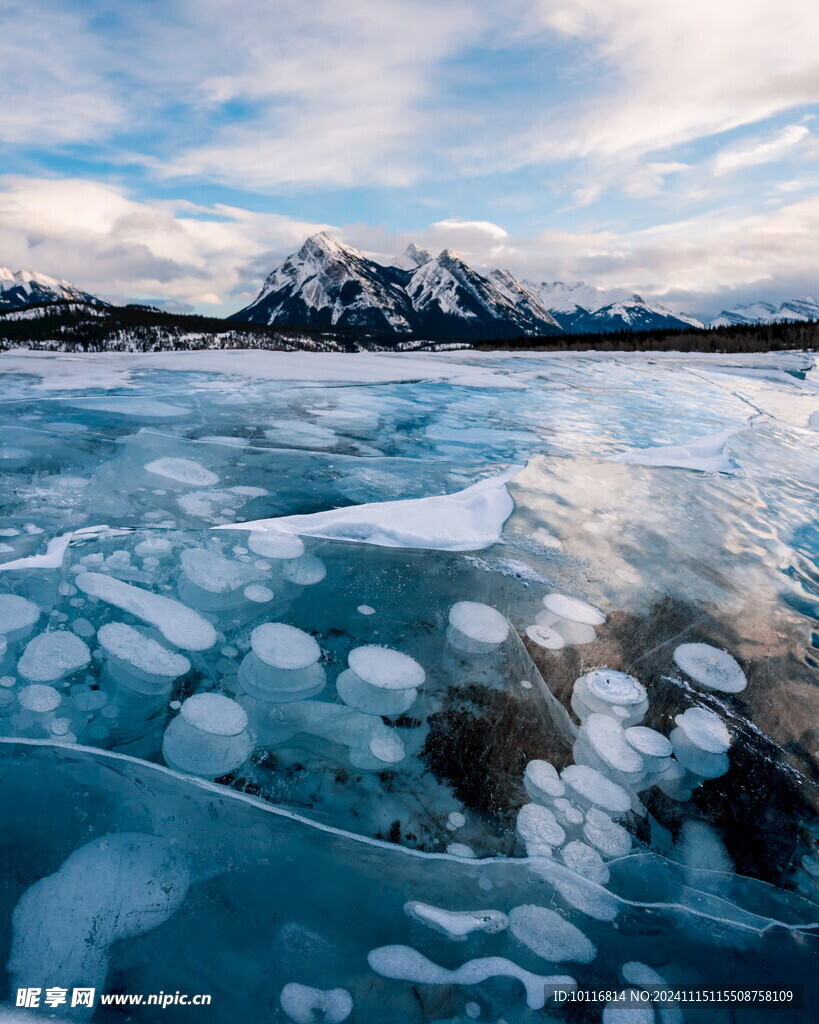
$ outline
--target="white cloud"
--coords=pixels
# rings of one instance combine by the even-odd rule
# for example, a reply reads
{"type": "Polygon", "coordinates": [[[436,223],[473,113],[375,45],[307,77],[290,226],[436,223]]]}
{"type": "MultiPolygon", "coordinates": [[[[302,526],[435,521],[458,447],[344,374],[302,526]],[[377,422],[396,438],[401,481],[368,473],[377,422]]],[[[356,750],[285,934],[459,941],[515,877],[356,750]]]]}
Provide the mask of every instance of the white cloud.
{"type": "Polygon", "coordinates": [[[329,226],[270,214],[260,214],[222,205],[203,207],[186,202],[139,202],[130,198],[123,190],[94,182],[76,179],[50,180],[7,176],[0,179],[0,252],[11,269],[31,269],[68,279],[85,290],[111,298],[165,298],[201,306],[224,304],[227,310],[235,309],[274,262],[297,247],[308,234],[329,226]]]}
{"type": "Polygon", "coordinates": [[[784,127],[769,138],[727,147],[717,154],[714,163],[714,172],[717,176],[745,168],[777,160],[788,154],[793,147],[807,140],[811,133],[805,125],[792,124],[784,127]]]}

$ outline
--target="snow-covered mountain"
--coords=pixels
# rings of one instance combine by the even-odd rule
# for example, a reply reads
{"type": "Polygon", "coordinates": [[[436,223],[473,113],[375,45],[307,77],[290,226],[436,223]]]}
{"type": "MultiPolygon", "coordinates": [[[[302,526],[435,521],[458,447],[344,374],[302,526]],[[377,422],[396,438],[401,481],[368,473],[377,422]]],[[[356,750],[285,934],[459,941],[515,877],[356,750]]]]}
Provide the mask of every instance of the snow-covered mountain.
{"type": "Polygon", "coordinates": [[[718,317],[711,321],[710,327],[773,323],[785,321],[802,321],[819,320],[819,301],[811,295],[803,298],[785,300],[779,306],[763,301],[745,305],[739,305],[732,309],[722,311],[718,317]]]}
{"type": "Polygon", "coordinates": [[[267,278],[260,294],[253,303],[233,315],[230,319],[262,324],[355,327],[384,330],[396,334],[423,334],[461,338],[496,338],[560,333],[558,325],[527,291],[508,274],[496,283],[475,271],[450,249],[436,257],[412,244],[391,266],[384,266],[324,231],[311,237],[267,278]]]}
{"type": "Polygon", "coordinates": [[[590,317],[591,330],[602,331],[627,331],[661,329],[684,329],[688,327],[703,328],[703,323],[690,315],[683,313],[676,314],[660,303],[647,301],[635,293],[630,298],[610,303],[593,312],[590,317]]]}
{"type": "Polygon", "coordinates": [[[77,288],[67,281],[58,279],[42,274],[24,270],[14,272],[0,265],[0,310],[20,309],[38,303],[60,301],[78,301],[102,306],[107,304],[96,297],[77,288]]]}
{"type": "Polygon", "coordinates": [[[396,333],[411,333],[414,322],[412,306],[403,286],[407,273],[397,268],[384,267],[327,232],[321,232],[308,238],[299,250],[290,256],[268,276],[258,297],[248,306],[234,314],[230,319],[260,324],[331,326],[385,329],[396,333]]]}
{"type": "Polygon", "coordinates": [[[559,281],[538,283],[524,280],[525,285],[567,333],[591,333],[630,330],[665,329],[680,329],[687,326],[702,327],[702,322],[684,313],[676,313],[659,303],[647,301],[638,295],[628,295],[622,292],[606,291],[583,282],[567,283],[559,281]]]}

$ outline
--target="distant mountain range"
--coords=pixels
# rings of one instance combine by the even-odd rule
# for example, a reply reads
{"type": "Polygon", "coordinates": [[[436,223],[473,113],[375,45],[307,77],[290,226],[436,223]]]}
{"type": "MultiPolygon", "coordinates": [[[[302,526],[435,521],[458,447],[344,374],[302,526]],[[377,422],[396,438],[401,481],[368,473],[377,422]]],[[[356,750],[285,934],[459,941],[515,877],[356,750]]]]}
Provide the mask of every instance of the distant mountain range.
{"type": "Polygon", "coordinates": [[[0,311],[20,309],[34,304],[50,302],[77,301],[102,306],[108,305],[100,299],[75,287],[67,281],[58,279],[30,271],[13,271],[0,265],[0,311]]]}
{"type": "MultiPolygon", "coordinates": [[[[694,317],[636,295],[608,292],[582,282],[575,283],[517,280],[508,270],[496,269],[484,275],[468,265],[457,253],[447,249],[436,255],[412,243],[390,264],[381,264],[327,232],[316,233],[270,273],[254,302],[227,318],[232,322],[252,325],[339,331],[352,330],[374,335],[468,341],[510,338],[701,328],[707,326],[694,317]]],[[[74,302],[101,309],[109,304],[63,280],[27,271],[14,272],[0,266],[0,316],[43,316],[42,303],[74,302]]],[[[763,301],[725,311],[707,325],[713,327],[819,320],[819,302],[811,297],[789,300],[777,306],[763,301]]]]}

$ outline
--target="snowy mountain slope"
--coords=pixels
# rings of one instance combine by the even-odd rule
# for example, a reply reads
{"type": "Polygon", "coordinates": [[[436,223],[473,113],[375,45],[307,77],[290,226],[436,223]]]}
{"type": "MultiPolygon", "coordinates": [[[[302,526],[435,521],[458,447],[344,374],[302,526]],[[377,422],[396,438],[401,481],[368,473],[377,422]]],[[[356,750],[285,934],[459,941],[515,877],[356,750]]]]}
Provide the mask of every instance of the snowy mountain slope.
{"type": "Polygon", "coordinates": [[[414,317],[411,304],[402,286],[407,272],[382,266],[326,232],[320,232],[307,239],[298,252],[290,256],[268,276],[258,297],[250,305],[234,314],[230,319],[260,324],[329,326],[384,329],[396,333],[409,333],[413,328],[414,317]]]}
{"type": "Polygon", "coordinates": [[[812,295],[798,299],[786,300],[778,306],[762,301],[745,305],[739,305],[731,310],[723,310],[718,317],[711,321],[710,327],[731,326],[753,324],[767,324],[785,321],[802,321],[819,320],[819,302],[812,295]]]}
{"type": "Polygon", "coordinates": [[[497,287],[494,281],[476,272],[454,251],[447,249],[421,266],[412,274],[406,288],[423,330],[438,333],[449,331],[456,336],[472,335],[489,338],[559,333],[559,327],[509,274],[503,279],[504,285],[515,297],[511,298],[497,287]]]}
{"type": "Polygon", "coordinates": [[[524,285],[549,312],[566,332],[576,333],[673,328],[678,329],[685,326],[702,327],[702,322],[687,314],[674,312],[658,302],[650,302],[637,295],[627,295],[621,292],[603,290],[584,282],[568,283],[559,281],[539,283],[524,281],[524,285]]]}
{"type": "Polygon", "coordinates": [[[559,328],[560,326],[553,316],[542,305],[529,290],[521,283],[507,270],[496,269],[487,276],[493,285],[515,305],[522,314],[530,318],[548,323],[554,327],[559,328]]]}
{"type": "Polygon", "coordinates": [[[71,300],[103,306],[108,305],[96,297],[80,290],[67,281],[58,279],[42,274],[24,270],[14,272],[0,265],[0,310],[20,309],[36,303],[71,300]]]}

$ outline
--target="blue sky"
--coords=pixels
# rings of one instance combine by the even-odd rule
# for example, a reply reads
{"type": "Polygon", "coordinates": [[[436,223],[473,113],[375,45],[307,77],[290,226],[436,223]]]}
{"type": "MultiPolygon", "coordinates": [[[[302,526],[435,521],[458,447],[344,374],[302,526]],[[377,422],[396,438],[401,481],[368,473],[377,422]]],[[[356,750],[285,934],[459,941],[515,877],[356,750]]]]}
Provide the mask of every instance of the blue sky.
{"type": "Polygon", "coordinates": [[[819,291],[819,126],[818,13],[802,0],[504,0],[314,0],[309,4],[271,0],[129,0],[128,4],[74,0],[9,0],[0,13],[0,264],[51,273],[108,298],[158,300],[219,315],[247,303],[273,265],[315,230],[326,229],[384,260],[414,240],[434,249],[453,247],[482,269],[505,266],[520,277],[588,281],[606,289],[639,291],[700,315],[758,297],[773,301],[819,291]]]}

